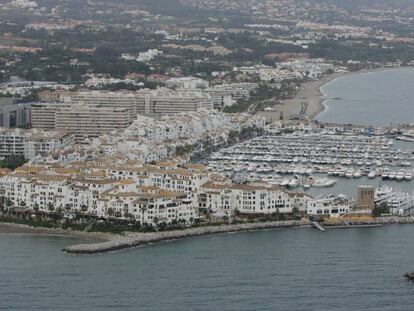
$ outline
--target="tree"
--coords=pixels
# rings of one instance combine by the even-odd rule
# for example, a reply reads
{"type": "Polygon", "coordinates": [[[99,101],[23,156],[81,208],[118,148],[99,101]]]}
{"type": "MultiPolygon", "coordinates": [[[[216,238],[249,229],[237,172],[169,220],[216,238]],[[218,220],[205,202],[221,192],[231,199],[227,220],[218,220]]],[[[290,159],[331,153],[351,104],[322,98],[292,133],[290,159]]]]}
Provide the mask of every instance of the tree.
{"type": "Polygon", "coordinates": [[[34,211],[36,212],[40,211],[38,210],[40,209],[38,204],[36,202],[33,208],[34,211]]]}
{"type": "Polygon", "coordinates": [[[8,155],[5,160],[0,161],[0,167],[7,168],[14,170],[22,165],[28,161],[21,155],[8,155]]]}
{"type": "Polygon", "coordinates": [[[50,201],[47,206],[48,210],[48,211],[53,212],[55,208],[54,207],[52,203],[50,201]]]}
{"type": "Polygon", "coordinates": [[[88,208],[87,205],[83,204],[81,206],[81,211],[84,213],[86,213],[88,208]]]}
{"type": "Polygon", "coordinates": [[[114,210],[113,208],[108,208],[107,211],[107,215],[111,217],[114,216],[115,211],[114,210]]]}
{"type": "Polygon", "coordinates": [[[386,214],[390,212],[390,208],[388,206],[387,202],[382,202],[382,203],[375,207],[373,211],[373,215],[374,217],[378,217],[382,215],[382,214],[386,214]]]}
{"type": "Polygon", "coordinates": [[[146,223],[144,221],[145,217],[144,219],[145,215],[145,211],[146,213],[147,209],[144,205],[141,209],[142,214],[141,217],[142,217],[141,220],[141,224],[142,224],[146,223]]]}
{"type": "Polygon", "coordinates": [[[5,208],[5,200],[6,200],[4,196],[0,196],[0,212],[4,212],[5,208]]]}

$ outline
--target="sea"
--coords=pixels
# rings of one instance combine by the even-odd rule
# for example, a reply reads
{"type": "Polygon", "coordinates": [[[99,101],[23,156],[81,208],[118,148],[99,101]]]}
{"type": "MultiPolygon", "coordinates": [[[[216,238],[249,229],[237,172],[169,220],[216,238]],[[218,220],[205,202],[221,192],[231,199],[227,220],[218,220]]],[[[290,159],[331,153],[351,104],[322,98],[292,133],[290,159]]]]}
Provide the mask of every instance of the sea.
{"type": "MultiPolygon", "coordinates": [[[[414,124],[414,68],[403,67],[401,68],[389,69],[360,73],[355,73],[343,76],[326,83],[320,89],[325,98],[323,104],[325,109],[315,117],[318,121],[345,124],[352,124],[372,126],[394,126],[400,124],[414,124]]],[[[308,191],[314,196],[332,194],[344,194],[351,198],[356,197],[357,185],[371,185],[376,187],[387,186],[393,187],[395,191],[410,193],[414,192],[414,182],[383,181],[378,178],[374,179],[363,177],[357,180],[353,179],[340,178],[333,187],[323,188],[312,188],[308,191]]],[[[393,149],[409,150],[414,152],[414,142],[395,141],[393,149]]],[[[399,167],[390,169],[397,171],[399,167]]]]}
{"type": "Polygon", "coordinates": [[[330,122],[348,124],[387,126],[398,124],[407,124],[414,123],[414,68],[405,68],[390,69],[346,75],[333,80],[319,88],[326,99],[323,103],[325,109],[317,116],[317,120],[323,122],[330,122]]]}
{"type": "Polygon", "coordinates": [[[144,310],[148,311],[171,310],[189,311],[198,310],[276,310],[303,311],[316,310],[339,311],[395,311],[412,310],[414,299],[414,284],[403,279],[403,273],[414,270],[414,225],[389,225],[383,227],[328,230],[323,232],[308,228],[275,230],[196,237],[102,255],[80,256],[64,254],[61,249],[65,246],[80,242],[76,239],[65,237],[0,234],[0,310],[144,310]]]}
{"type": "MultiPolygon", "coordinates": [[[[63,236],[0,233],[0,310],[236,310],[276,310],[307,311],[312,310],[343,311],[393,311],[412,310],[414,301],[414,284],[404,280],[403,273],[414,270],[414,225],[390,225],[382,227],[318,231],[314,229],[289,229],[218,235],[184,239],[101,255],[79,256],[66,254],[61,250],[66,246],[83,242],[78,238],[63,236]]],[[[325,101],[327,109],[317,117],[322,121],[383,125],[414,122],[414,87],[414,69],[395,69],[370,73],[355,74],[332,81],[323,87],[323,92],[333,99],[325,101]]],[[[376,181],[360,179],[358,181],[344,180],[331,188],[317,189],[317,193],[352,193],[358,184],[380,183],[376,181]]],[[[413,183],[395,183],[405,191],[413,191],[413,183]]],[[[413,144],[406,143],[400,148],[413,148],[413,144]]]]}

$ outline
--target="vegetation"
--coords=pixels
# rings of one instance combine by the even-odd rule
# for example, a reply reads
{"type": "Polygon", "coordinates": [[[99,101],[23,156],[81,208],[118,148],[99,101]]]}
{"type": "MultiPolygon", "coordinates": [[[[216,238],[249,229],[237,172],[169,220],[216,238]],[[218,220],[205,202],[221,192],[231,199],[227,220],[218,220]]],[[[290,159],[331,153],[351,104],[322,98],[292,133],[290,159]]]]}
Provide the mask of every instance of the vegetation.
{"type": "Polygon", "coordinates": [[[388,214],[390,211],[389,207],[388,206],[387,202],[384,202],[375,207],[373,211],[373,215],[374,217],[378,217],[384,214],[388,214]]]}
{"type": "Polygon", "coordinates": [[[19,167],[26,163],[28,161],[23,157],[25,156],[17,155],[8,155],[5,160],[0,160],[0,167],[3,168],[7,168],[13,170],[14,170],[19,167]]]}

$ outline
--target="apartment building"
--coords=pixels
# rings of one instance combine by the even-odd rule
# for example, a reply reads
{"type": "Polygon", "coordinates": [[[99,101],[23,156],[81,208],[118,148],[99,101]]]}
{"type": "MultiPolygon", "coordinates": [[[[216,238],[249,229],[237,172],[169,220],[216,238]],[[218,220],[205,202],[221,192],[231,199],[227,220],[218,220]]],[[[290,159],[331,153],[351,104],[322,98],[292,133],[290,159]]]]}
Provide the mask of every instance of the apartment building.
{"type": "Polygon", "coordinates": [[[4,98],[0,100],[0,127],[12,128],[17,127],[26,127],[30,126],[31,120],[31,103],[18,104],[13,98],[4,98]]]}
{"type": "Polygon", "coordinates": [[[205,93],[209,94],[213,102],[215,108],[218,108],[226,106],[231,106],[239,100],[244,98],[246,99],[250,98],[250,93],[258,87],[258,83],[232,83],[230,84],[224,84],[216,85],[209,87],[205,89],[205,93]]]}
{"type": "Polygon", "coordinates": [[[59,110],[64,107],[69,107],[69,104],[65,103],[36,103],[32,105],[32,112],[31,110],[32,118],[32,128],[43,129],[47,130],[48,129],[56,129],[56,116],[59,110]]]}
{"type": "Polygon", "coordinates": [[[229,181],[219,182],[210,181],[201,186],[201,190],[198,196],[199,207],[218,214],[231,216],[235,213],[246,214],[262,214],[285,213],[291,213],[295,207],[298,207],[291,198],[288,193],[279,187],[264,183],[242,184],[234,184],[229,181]]]}
{"type": "Polygon", "coordinates": [[[73,133],[77,142],[82,143],[87,139],[99,137],[100,135],[114,131],[114,130],[127,128],[130,124],[131,118],[130,109],[123,107],[108,107],[104,105],[100,105],[79,103],[77,104],[72,104],[61,107],[58,110],[55,117],[55,128],[58,130],[64,130],[73,133]]]}
{"type": "Polygon", "coordinates": [[[160,88],[151,92],[148,106],[145,107],[145,113],[161,115],[169,115],[184,112],[196,111],[200,109],[213,109],[213,103],[209,95],[200,91],[188,90],[173,90],[165,88],[160,88]]]}
{"type": "MultiPolygon", "coordinates": [[[[12,206],[22,206],[47,212],[59,209],[81,212],[104,218],[122,218],[150,224],[180,222],[191,223],[201,216],[200,211],[207,211],[216,214],[229,215],[236,213],[255,215],[277,213],[289,213],[303,204],[299,204],[297,196],[272,185],[264,183],[246,184],[233,184],[224,177],[219,178],[214,174],[210,174],[204,165],[196,164],[188,164],[179,168],[176,161],[159,162],[153,165],[145,165],[141,162],[129,160],[118,162],[114,159],[105,158],[94,161],[68,163],[64,166],[47,164],[41,165],[26,165],[0,178],[0,189],[11,202],[12,206]]],[[[310,196],[302,196],[303,201],[310,200],[310,196]]]]}
{"type": "Polygon", "coordinates": [[[71,102],[77,104],[82,104],[91,105],[112,108],[124,108],[130,111],[129,119],[132,123],[138,113],[143,113],[145,104],[143,96],[145,92],[138,93],[138,97],[134,92],[122,91],[117,92],[101,91],[91,91],[80,91],[75,93],[71,95],[71,102]]]}
{"type": "Polygon", "coordinates": [[[0,128],[0,158],[3,159],[11,155],[19,155],[24,156],[27,160],[33,159],[37,156],[46,154],[53,151],[64,149],[74,144],[74,136],[66,131],[47,131],[35,129],[10,129],[0,128]]]}
{"type": "Polygon", "coordinates": [[[166,81],[165,83],[166,87],[176,89],[204,89],[208,87],[209,83],[206,81],[202,79],[193,77],[182,77],[178,78],[172,78],[166,81]]]}

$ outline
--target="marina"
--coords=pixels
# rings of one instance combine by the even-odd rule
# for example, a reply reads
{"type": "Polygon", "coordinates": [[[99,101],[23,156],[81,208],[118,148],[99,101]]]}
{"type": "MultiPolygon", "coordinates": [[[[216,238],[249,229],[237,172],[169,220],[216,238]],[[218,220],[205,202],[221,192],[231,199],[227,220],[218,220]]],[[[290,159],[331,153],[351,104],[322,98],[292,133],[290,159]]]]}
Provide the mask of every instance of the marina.
{"type": "Polygon", "coordinates": [[[309,133],[300,132],[273,134],[255,138],[224,149],[211,155],[209,163],[209,169],[222,173],[237,182],[264,180],[277,185],[293,188],[301,186],[306,189],[312,187],[331,187],[341,179],[359,179],[363,177],[385,181],[412,182],[414,175],[412,163],[414,158],[412,150],[399,148],[392,137],[383,134],[371,136],[365,134],[351,133],[340,133],[331,131],[322,130],[309,133]]]}

